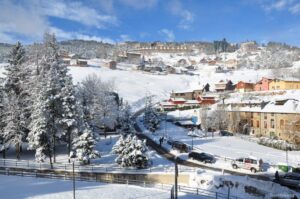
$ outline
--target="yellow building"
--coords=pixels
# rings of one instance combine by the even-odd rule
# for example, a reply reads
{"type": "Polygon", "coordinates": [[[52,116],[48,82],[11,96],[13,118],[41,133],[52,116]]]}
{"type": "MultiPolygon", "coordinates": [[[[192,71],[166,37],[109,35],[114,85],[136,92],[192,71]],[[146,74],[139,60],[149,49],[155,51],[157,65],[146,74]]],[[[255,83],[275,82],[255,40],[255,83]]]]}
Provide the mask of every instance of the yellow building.
{"type": "Polygon", "coordinates": [[[275,79],[271,81],[269,85],[269,90],[289,90],[300,89],[300,81],[289,81],[277,79],[275,79]]]}
{"type": "Polygon", "coordinates": [[[263,104],[249,104],[246,106],[237,106],[233,107],[231,106],[228,110],[229,120],[236,121],[233,125],[229,125],[229,131],[238,131],[242,133],[253,135],[258,137],[262,136],[267,137],[277,137],[283,140],[300,145],[300,102],[297,100],[282,100],[280,101],[270,102],[263,104]]]}

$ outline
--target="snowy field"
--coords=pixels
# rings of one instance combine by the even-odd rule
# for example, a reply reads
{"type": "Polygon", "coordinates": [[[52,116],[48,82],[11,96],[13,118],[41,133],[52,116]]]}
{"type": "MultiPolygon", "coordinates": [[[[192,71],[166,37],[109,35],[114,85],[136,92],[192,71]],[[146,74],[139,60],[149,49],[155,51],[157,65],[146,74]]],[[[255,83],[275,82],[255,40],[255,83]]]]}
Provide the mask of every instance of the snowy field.
{"type": "MultiPolygon", "coordinates": [[[[0,175],[0,198],[3,199],[64,199],[73,197],[72,186],[72,181],[59,180],[39,178],[25,177],[8,176],[0,175]]],[[[131,199],[135,198],[146,199],[170,199],[170,191],[151,188],[143,188],[138,186],[128,185],[108,184],[89,182],[76,181],[76,199],[95,199],[99,198],[106,199],[131,199]]],[[[191,199],[202,198],[192,195],[187,195],[183,193],[179,193],[179,199],[191,199]]]]}

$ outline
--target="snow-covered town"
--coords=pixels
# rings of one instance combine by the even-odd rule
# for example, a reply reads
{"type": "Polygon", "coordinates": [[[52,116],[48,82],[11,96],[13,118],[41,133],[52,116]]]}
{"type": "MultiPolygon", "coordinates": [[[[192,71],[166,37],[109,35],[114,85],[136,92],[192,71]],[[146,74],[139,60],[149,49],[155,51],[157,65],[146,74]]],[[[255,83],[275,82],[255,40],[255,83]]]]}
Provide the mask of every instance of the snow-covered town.
{"type": "Polygon", "coordinates": [[[216,1],[211,2],[174,0],[143,0],[71,1],[0,0],[0,91],[0,199],[25,199],[105,198],[202,199],[206,198],[225,199],[300,199],[300,39],[294,36],[294,29],[275,31],[275,25],[258,32],[236,30],[236,35],[221,24],[217,29],[222,33],[215,33],[213,28],[207,33],[201,31],[208,24],[218,23],[211,15],[211,6],[218,6],[222,12],[214,17],[227,21],[232,27],[236,25],[246,28],[243,17],[249,20],[249,26],[258,21],[269,26],[272,20],[281,20],[285,23],[299,22],[300,4],[296,1],[280,0],[228,2],[216,1]],[[159,27],[165,23],[170,23],[170,28],[162,28],[154,33],[152,29],[159,27]],[[259,14],[254,18],[248,9],[259,14]],[[233,13],[239,20],[229,18],[233,13]],[[108,36],[103,36],[110,31],[116,32],[108,36]],[[272,37],[264,37],[269,30],[272,37]],[[146,22],[141,22],[139,17],[146,18],[146,22]],[[135,33],[129,34],[132,26],[135,33]],[[200,9],[203,13],[200,21],[200,9]],[[174,21],[170,17],[179,19],[174,21]]]}

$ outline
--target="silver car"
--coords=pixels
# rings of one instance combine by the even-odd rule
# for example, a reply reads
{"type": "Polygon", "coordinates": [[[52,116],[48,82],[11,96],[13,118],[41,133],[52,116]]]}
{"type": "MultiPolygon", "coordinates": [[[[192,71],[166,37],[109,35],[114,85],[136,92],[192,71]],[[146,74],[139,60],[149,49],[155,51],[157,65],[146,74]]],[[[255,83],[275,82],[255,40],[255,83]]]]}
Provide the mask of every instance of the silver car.
{"type": "Polygon", "coordinates": [[[235,160],[233,160],[231,164],[234,169],[240,168],[249,170],[253,173],[255,173],[259,171],[262,171],[262,160],[258,160],[258,159],[251,157],[247,157],[249,158],[239,158],[235,160]]]}

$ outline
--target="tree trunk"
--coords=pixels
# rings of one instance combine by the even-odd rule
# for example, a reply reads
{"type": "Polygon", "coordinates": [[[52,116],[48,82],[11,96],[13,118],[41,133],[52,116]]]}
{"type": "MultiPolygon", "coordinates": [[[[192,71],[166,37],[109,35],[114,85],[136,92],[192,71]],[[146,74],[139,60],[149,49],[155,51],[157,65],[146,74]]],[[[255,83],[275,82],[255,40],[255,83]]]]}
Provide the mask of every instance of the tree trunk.
{"type": "Polygon", "coordinates": [[[69,164],[71,161],[70,160],[71,146],[71,134],[69,126],[68,128],[68,160],[69,164]]]}
{"type": "Polygon", "coordinates": [[[3,158],[4,160],[6,157],[6,148],[4,148],[2,152],[3,158]]]}
{"type": "Polygon", "coordinates": [[[51,169],[53,169],[52,156],[50,154],[49,157],[50,165],[51,169]]]}
{"type": "Polygon", "coordinates": [[[20,157],[20,143],[17,143],[15,147],[16,149],[16,156],[19,161],[20,157]]]}
{"type": "Polygon", "coordinates": [[[56,146],[55,135],[53,132],[52,143],[53,147],[52,145],[53,149],[53,161],[55,164],[56,160],[56,148],[55,144],[56,146]]]}

